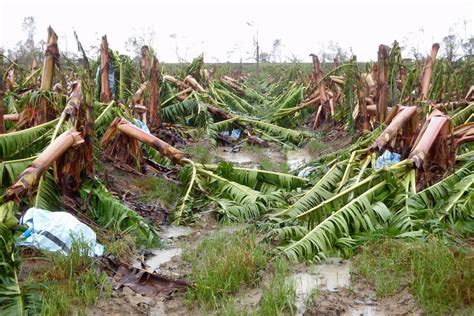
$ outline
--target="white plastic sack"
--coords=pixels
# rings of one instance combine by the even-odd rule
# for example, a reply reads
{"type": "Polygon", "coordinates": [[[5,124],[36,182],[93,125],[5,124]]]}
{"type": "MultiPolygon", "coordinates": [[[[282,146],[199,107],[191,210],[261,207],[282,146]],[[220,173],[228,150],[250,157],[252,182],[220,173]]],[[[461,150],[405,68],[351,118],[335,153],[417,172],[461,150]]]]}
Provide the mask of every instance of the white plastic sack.
{"type": "Polygon", "coordinates": [[[309,166],[304,168],[298,173],[298,177],[308,177],[315,169],[316,171],[316,167],[313,167],[309,166]]]}
{"type": "Polygon", "coordinates": [[[103,246],[96,242],[96,234],[91,228],[81,222],[72,215],[66,212],[51,212],[46,210],[35,208],[30,208],[20,220],[20,225],[26,225],[29,227],[23,235],[24,239],[18,245],[28,246],[43,250],[56,252],[58,251],[64,254],[68,253],[74,240],[86,243],[89,247],[89,256],[102,256],[104,251],[103,246]]]}

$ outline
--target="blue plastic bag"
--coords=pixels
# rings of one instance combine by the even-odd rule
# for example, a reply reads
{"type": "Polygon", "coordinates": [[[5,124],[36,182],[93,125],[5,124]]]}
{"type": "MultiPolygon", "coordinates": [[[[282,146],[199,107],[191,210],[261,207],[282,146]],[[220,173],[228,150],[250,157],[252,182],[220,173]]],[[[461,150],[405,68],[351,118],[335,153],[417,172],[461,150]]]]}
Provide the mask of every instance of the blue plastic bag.
{"type": "Polygon", "coordinates": [[[400,158],[401,158],[400,154],[396,153],[393,153],[388,150],[385,150],[383,154],[379,157],[377,158],[375,168],[378,169],[384,168],[397,163],[400,162],[400,158]]]}

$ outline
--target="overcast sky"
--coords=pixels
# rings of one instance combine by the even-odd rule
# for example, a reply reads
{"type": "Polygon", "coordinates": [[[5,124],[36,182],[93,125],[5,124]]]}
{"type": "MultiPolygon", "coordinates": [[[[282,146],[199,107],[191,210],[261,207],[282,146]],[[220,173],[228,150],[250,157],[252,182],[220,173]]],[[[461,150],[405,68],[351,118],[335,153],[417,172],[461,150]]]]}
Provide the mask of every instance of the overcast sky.
{"type": "Polygon", "coordinates": [[[282,39],[281,59],[294,56],[309,62],[309,53],[318,53],[331,41],[337,42],[347,50],[351,49],[362,61],[375,59],[378,45],[382,43],[390,44],[396,39],[404,45],[418,46],[422,52],[428,52],[433,42],[441,41],[453,26],[456,33],[463,37],[473,35],[474,1],[420,1],[300,1],[296,0],[184,1],[102,0],[22,1],[0,0],[1,17],[0,32],[0,47],[11,48],[20,40],[24,40],[27,36],[22,30],[22,22],[25,16],[34,16],[37,28],[35,41],[46,38],[46,28],[50,24],[59,36],[60,49],[76,50],[73,34],[75,28],[84,47],[98,45],[101,35],[107,34],[110,48],[125,52],[125,42],[132,35],[144,35],[147,39],[151,29],[155,34],[152,44],[162,62],[177,62],[178,56],[189,61],[199,53],[204,52],[205,60],[211,62],[249,60],[252,50],[253,37],[258,33],[262,51],[271,52],[274,39],[282,39]]]}

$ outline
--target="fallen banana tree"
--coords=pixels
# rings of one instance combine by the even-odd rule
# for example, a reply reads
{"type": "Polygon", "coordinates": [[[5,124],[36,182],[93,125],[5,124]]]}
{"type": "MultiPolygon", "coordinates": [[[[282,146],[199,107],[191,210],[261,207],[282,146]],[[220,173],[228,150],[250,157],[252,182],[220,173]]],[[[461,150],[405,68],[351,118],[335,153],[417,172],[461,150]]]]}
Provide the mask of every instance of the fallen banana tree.
{"type": "MultiPolygon", "coordinates": [[[[47,208],[49,198],[54,195],[81,197],[83,210],[101,226],[119,234],[132,233],[147,245],[158,238],[156,229],[109,192],[104,184],[93,177],[93,144],[97,142],[96,157],[114,161],[113,166],[125,166],[126,170],[142,177],[145,164],[161,162],[180,170],[181,196],[169,219],[178,225],[192,220],[195,213],[204,208],[213,210],[222,221],[249,221],[267,229],[268,238],[274,238],[283,253],[293,260],[317,260],[333,252],[344,252],[363,241],[366,232],[394,235],[398,238],[424,236],[437,232],[435,225],[444,227],[461,226],[472,220],[472,167],[473,114],[472,93],[465,96],[466,76],[453,76],[442,60],[435,61],[435,50],[422,69],[402,61],[398,45],[379,47],[378,62],[367,67],[367,73],[361,73],[355,58],[324,73],[317,57],[313,55],[313,69],[310,80],[289,72],[281,77],[253,81],[237,75],[212,78],[218,72],[206,71],[203,57],[199,56],[185,69],[172,76],[161,72],[158,61],[150,48],[144,47],[138,63],[109,49],[105,36],[101,44],[101,59],[97,60],[98,76],[94,82],[89,75],[84,79],[82,72],[90,73],[90,67],[74,71],[69,78],[81,77],[81,83],[69,82],[71,93],[67,97],[51,75],[54,70],[56,38],[52,32],[48,42],[49,52],[42,71],[28,69],[27,77],[9,71],[7,92],[3,99],[9,132],[0,136],[1,165],[0,174],[5,201],[24,202],[47,208]],[[316,136],[302,129],[303,125],[312,129],[339,123],[355,137],[350,146],[312,161],[301,175],[238,167],[227,163],[201,164],[192,160],[180,149],[187,141],[173,143],[173,137],[216,140],[220,134],[238,129],[242,135],[238,141],[257,137],[264,141],[272,141],[286,148],[299,146],[316,136]],[[377,168],[377,161],[385,150],[400,153],[402,161],[382,168],[377,168]],[[50,114],[56,113],[40,124],[34,111],[47,98],[50,114]],[[40,91],[29,86],[41,72],[43,78],[40,91]],[[97,88],[96,103],[92,94],[94,83],[97,88]],[[114,84],[118,87],[118,97],[111,91],[114,84]],[[72,147],[79,145],[87,150],[79,151],[72,147]],[[365,132],[356,140],[359,129],[365,132]],[[153,133],[145,132],[149,124],[153,133]],[[102,137],[99,145],[95,136],[102,137]],[[73,164],[78,156],[81,163],[73,164]]],[[[4,208],[4,219],[11,218],[12,210],[4,208]]]]}
{"type": "Polygon", "coordinates": [[[207,197],[213,199],[212,195],[222,197],[216,201],[225,217],[231,220],[256,218],[266,212],[267,208],[282,201],[283,192],[307,185],[308,180],[300,177],[276,172],[242,168],[237,168],[225,163],[217,166],[197,164],[188,158],[184,153],[156,137],[140,129],[126,120],[117,118],[111,125],[102,138],[101,145],[108,158],[120,163],[127,164],[132,168],[139,169],[143,162],[141,150],[137,142],[141,142],[157,150],[163,156],[180,165],[186,166],[184,173],[188,173],[187,188],[183,196],[171,216],[172,221],[178,224],[191,215],[190,210],[192,206],[192,191],[196,184],[199,191],[207,197]],[[208,187],[214,194],[207,192],[203,187],[208,187]]]}

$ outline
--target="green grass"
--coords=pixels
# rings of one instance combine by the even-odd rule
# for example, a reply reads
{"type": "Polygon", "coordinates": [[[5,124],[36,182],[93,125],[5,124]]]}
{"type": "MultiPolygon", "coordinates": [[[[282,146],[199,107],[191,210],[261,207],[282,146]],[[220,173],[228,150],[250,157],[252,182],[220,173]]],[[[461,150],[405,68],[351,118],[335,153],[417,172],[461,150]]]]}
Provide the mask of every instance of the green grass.
{"type": "Polygon", "coordinates": [[[465,308],[467,306],[474,307],[474,258],[472,250],[451,249],[435,238],[427,241],[420,241],[406,242],[394,240],[387,240],[370,243],[362,248],[361,252],[354,261],[359,273],[370,281],[375,287],[377,295],[381,297],[389,296],[399,291],[402,285],[408,285],[409,290],[428,314],[443,314],[465,308]]]}
{"type": "Polygon", "coordinates": [[[138,248],[137,238],[135,236],[128,234],[121,236],[117,236],[113,234],[109,237],[103,242],[106,253],[112,255],[120,261],[130,263],[134,256],[137,252],[138,248]]]}
{"type": "Polygon", "coordinates": [[[242,152],[251,153],[255,155],[255,158],[258,162],[261,169],[270,171],[281,172],[285,173],[289,172],[289,167],[286,161],[280,163],[272,161],[275,159],[269,157],[265,155],[265,150],[271,150],[267,148],[267,149],[261,147],[261,146],[244,143],[242,147],[242,152]]]}
{"type": "Polygon", "coordinates": [[[242,151],[245,152],[252,153],[260,156],[264,154],[264,150],[261,146],[247,143],[248,142],[244,142],[242,145],[242,151]]]}
{"type": "Polygon", "coordinates": [[[282,315],[288,312],[293,315],[295,310],[293,310],[296,298],[296,291],[295,284],[289,281],[288,280],[288,262],[284,259],[279,259],[272,264],[273,270],[273,276],[268,286],[264,290],[259,309],[258,314],[263,316],[282,315]]]}
{"type": "Polygon", "coordinates": [[[319,138],[313,138],[306,144],[304,148],[311,154],[319,153],[324,147],[324,145],[319,138]]]}
{"type": "Polygon", "coordinates": [[[49,265],[41,266],[40,271],[36,272],[34,277],[30,276],[27,282],[38,288],[38,293],[41,303],[41,315],[63,315],[75,313],[81,314],[85,314],[85,307],[94,305],[97,301],[111,297],[112,288],[107,275],[103,272],[98,272],[97,265],[94,258],[90,258],[87,254],[89,249],[87,245],[76,241],[72,246],[69,255],[65,256],[55,253],[45,253],[45,259],[49,261],[49,265]]]}
{"type": "Polygon", "coordinates": [[[199,142],[199,143],[186,147],[185,151],[190,157],[193,161],[204,164],[208,164],[211,163],[213,156],[213,148],[211,144],[206,142],[199,142]]]}
{"type": "Polygon", "coordinates": [[[261,169],[271,171],[284,173],[288,173],[289,171],[289,166],[287,162],[285,161],[281,163],[277,163],[272,161],[269,157],[264,156],[260,158],[259,164],[261,169]]]}
{"type": "Polygon", "coordinates": [[[141,189],[140,196],[140,200],[145,203],[149,203],[158,200],[162,203],[164,207],[170,209],[174,207],[180,195],[181,190],[175,182],[168,180],[164,177],[152,176],[145,177],[141,177],[134,180],[137,187],[141,189]]]}
{"type": "Polygon", "coordinates": [[[267,249],[256,241],[256,236],[254,232],[245,230],[241,230],[231,234],[220,233],[202,240],[196,249],[190,253],[185,254],[184,258],[190,262],[192,266],[192,276],[195,286],[188,291],[187,298],[190,302],[197,302],[201,308],[207,308],[216,309],[224,302],[229,299],[230,295],[235,293],[244,286],[254,286],[259,280],[258,272],[265,267],[268,258],[267,249]]]}

